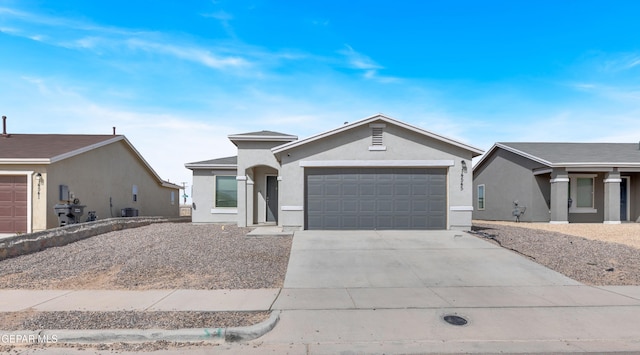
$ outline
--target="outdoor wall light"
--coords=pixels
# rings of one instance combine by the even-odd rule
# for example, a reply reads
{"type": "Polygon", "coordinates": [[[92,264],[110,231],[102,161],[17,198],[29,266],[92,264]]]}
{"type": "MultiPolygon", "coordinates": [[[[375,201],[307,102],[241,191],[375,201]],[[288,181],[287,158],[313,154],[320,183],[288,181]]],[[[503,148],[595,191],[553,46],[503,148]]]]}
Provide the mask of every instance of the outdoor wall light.
{"type": "Polygon", "coordinates": [[[40,198],[41,186],[43,178],[42,179],[42,175],[39,171],[35,176],[35,177],[38,182],[37,186],[38,188],[37,192],[38,198],[39,200],[40,198]]]}

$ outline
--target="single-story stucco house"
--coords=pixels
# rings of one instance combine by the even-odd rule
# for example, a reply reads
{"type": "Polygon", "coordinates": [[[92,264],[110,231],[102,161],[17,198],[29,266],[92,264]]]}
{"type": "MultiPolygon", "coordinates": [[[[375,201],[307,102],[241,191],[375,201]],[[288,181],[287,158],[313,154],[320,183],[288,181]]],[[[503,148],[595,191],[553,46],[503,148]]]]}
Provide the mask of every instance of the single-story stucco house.
{"type": "Polygon", "coordinates": [[[57,204],[64,204],[77,199],[78,205],[85,206],[81,221],[85,221],[89,211],[95,211],[98,219],[121,217],[121,209],[137,210],[139,216],[156,216],[177,217],[179,213],[179,186],[162,180],[129,141],[122,135],[95,135],[67,134],[8,134],[6,128],[7,121],[3,120],[3,133],[0,137],[0,234],[26,233],[39,231],[59,226],[58,215],[53,207],[57,204]]]}
{"type": "Polygon", "coordinates": [[[482,154],[482,150],[382,115],[375,115],[302,140],[292,135],[269,131],[229,135],[229,139],[237,146],[237,156],[184,164],[193,171],[193,205],[192,222],[199,223],[232,222],[242,226],[276,224],[286,230],[315,229],[453,229],[470,230],[472,208],[471,159],[482,154]]]}
{"type": "Polygon", "coordinates": [[[622,221],[637,221],[640,215],[640,146],[636,143],[538,143],[497,143],[478,161],[473,170],[473,184],[475,209],[472,218],[482,220],[514,220],[514,209],[524,213],[520,215],[519,220],[528,222],[573,223],[605,223],[616,224],[622,221]]]}

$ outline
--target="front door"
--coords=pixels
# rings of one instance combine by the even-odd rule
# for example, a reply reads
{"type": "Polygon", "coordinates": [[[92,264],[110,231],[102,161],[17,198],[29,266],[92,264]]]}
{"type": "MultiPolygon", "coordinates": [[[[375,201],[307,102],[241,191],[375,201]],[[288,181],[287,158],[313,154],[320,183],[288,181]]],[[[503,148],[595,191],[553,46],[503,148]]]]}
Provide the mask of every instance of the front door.
{"type": "Polygon", "coordinates": [[[267,176],[267,189],[266,197],[267,211],[266,222],[277,222],[278,214],[278,183],[277,176],[267,176]]]}
{"type": "Polygon", "coordinates": [[[628,206],[627,195],[628,177],[624,177],[621,179],[620,186],[620,220],[622,221],[626,221],[628,220],[627,211],[628,206]]]}

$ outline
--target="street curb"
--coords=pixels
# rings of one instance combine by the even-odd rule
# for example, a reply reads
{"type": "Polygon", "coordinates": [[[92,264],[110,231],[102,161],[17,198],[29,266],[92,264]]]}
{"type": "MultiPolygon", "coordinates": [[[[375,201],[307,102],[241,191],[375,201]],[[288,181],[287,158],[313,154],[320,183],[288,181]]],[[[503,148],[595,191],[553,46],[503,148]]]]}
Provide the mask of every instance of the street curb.
{"type": "Polygon", "coordinates": [[[280,311],[278,310],[273,311],[268,319],[254,325],[243,327],[234,327],[226,328],[225,335],[225,342],[237,342],[253,340],[271,331],[276,325],[279,320],[280,311]]]}
{"type": "Polygon", "coordinates": [[[3,336],[0,340],[0,345],[46,343],[86,343],[149,342],[160,341],[183,342],[238,342],[247,341],[258,338],[273,329],[279,320],[280,311],[273,311],[268,319],[254,325],[243,327],[213,328],[195,328],[171,330],[153,329],[140,330],[136,329],[75,330],[52,330],[0,332],[3,336]]]}

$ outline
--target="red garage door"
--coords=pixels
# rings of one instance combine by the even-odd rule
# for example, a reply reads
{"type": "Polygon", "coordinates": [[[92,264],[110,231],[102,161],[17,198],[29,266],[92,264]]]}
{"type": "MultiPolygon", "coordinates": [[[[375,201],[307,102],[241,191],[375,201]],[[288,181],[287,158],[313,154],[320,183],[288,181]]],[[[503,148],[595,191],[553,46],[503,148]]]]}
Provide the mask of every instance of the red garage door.
{"type": "Polygon", "coordinates": [[[8,233],[27,232],[27,176],[6,176],[0,175],[0,233],[8,233]]]}

